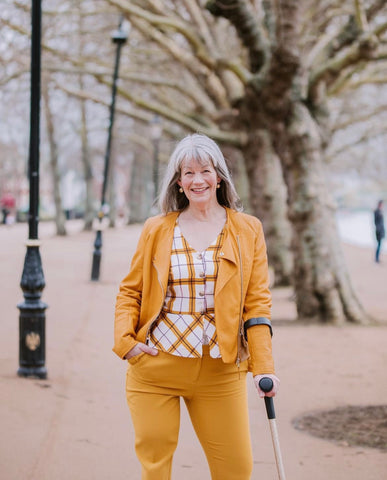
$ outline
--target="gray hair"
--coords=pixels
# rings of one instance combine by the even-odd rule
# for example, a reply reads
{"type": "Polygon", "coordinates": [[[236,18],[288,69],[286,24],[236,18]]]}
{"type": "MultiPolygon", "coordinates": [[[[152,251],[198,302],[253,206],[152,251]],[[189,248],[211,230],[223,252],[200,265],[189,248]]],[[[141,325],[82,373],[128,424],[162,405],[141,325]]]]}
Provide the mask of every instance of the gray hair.
{"type": "Polygon", "coordinates": [[[182,164],[185,159],[193,159],[201,163],[205,163],[210,159],[217,174],[221,179],[220,186],[216,191],[218,203],[223,206],[238,210],[242,210],[241,202],[233,184],[225,159],[219,147],[213,140],[206,136],[201,134],[193,134],[185,137],[177,144],[171,156],[165,172],[161,187],[158,203],[162,213],[166,214],[172,211],[178,211],[182,210],[188,206],[188,199],[184,194],[179,192],[179,186],[176,181],[180,178],[182,164]]]}

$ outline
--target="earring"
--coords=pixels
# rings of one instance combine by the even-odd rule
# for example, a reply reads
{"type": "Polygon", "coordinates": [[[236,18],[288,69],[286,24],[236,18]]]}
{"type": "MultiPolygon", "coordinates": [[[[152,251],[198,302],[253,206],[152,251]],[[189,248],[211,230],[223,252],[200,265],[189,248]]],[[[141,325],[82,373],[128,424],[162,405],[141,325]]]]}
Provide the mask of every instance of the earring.
{"type": "Polygon", "coordinates": [[[179,189],[180,194],[181,193],[183,193],[183,189],[181,186],[179,189]]]}
{"type": "Polygon", "coordinates": [[[220,183],[218,183],[216,188],[219,189],[220,187],[220,183]]]}

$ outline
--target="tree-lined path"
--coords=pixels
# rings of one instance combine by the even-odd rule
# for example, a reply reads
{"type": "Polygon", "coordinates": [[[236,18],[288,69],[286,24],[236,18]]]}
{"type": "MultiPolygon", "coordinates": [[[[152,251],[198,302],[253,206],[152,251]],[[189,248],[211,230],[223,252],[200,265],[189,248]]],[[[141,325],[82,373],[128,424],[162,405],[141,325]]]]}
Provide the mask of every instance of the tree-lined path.
{"type": "MultiPolygon", "coordinates": [[[[16,376],[18,361],[18,311],[15,305],[23,299],[19,285],[25,249],[26,224],[0,228],[0,258],[2,269],[0,280],[1,317],[0,328],[0,419],[4,439],[0,452],[0,477],[9,480],[77,480],[140,479],[140,473],[133,447],[133,433],[124,393],[125,365],[111,352],[114,304],[118,283],[127,270],[141,227],[137,225],[106,230],[100,283],[89,282],[93,232],[81,232],[82,224],[73,221],[68,224],[69,236],[56,238],[54,223],[42,223],[40,229],[42,261],[47,285],[43,292],[43,301],[47,302],[47,380],[21,379],[16,376]]],[[[354,286],[367,312],[385,323],[378,326],[304,326],[291,324],[296,311],[288,289],[275,289],[274,294],[274,351],[278,373],[282,380],[281,391],[276,401],[277,419],[287,476],[288,480],[366,480],[381,480],[387,473],[387,455],[377,450],[340,445],[316,438],[294,429],[291,420],[305,412],[347,405],[380,405],[387,397],[385,377],[387,328],[387,296],[385,292],[387,264],[373,265],[371,250],[344,246],[345,255],[354,286]]],[[[253,478],[277,479],[269,430],[262,401],[256,397],[251,380],[249,384],[251,427],[255,462],[253,478]]],[[[180,443],[175,457],[173,479],[186,480],[209,479],[205,460],[185,413],[182,419],[180,443]]]]}
{"type": "MultiPolygon", "coordinates": [[[[42,206],[49,210],[55,205],[58,235],[65,233],[63,210],[85,213],[85,227],[91,227],[95,194],[102,181],[102,163],[115,48],[109,32],[117,27],[118,16],[130,31],[121,56],[112,157],[105,175],[110,222],[114,223],[118,212],[133,221],[144,220],[157,187],[158,179],[174,142],[188,133],[201,132],[217,141],[225,153],[240,193],[248,210],[261,219],[268,242],[268,254],[277,285],[293,285],[298,316],[311,323],[364,324],[370,321],[349,280],[334,221],[335,201],[345,198],[345,187],[349,180],[358,179],[360,189],[351,189],[360,200],[366,192],[368,180],[376,197],[385,197],[387,173],[385,159],[386,141],[387,3],[383,0],[336,2],[332,0],[279,0],[275,2],[260,0],[171,0],[166,4],[157,0],[90,0],[82,2],[53,0],[43,7],[42,58],[42,98],[44,105],[42,124],[42,206]],[[157,117],[161,129],[160,136],[153,137],[151,130],[157,117]],[[68,193],[60,199],[61,189],[68,193]]],[[[6,66],[0,74],[0,86],[3,90],[0,114],[7,119],[0,145],[7,160],[0,170],[0,189],[10,188],[24,195],[25,118],[29,55],[29,6],[17,0],[7,0],[0,14],[3,46],[0,50],[0,61],[6,66]]]]}

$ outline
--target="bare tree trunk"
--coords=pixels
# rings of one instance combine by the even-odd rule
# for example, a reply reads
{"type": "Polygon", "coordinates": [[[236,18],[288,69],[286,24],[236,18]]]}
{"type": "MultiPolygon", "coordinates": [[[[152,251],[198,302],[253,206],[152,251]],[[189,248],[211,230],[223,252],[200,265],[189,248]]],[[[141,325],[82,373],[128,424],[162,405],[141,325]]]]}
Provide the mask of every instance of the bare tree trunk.
{"type": "Polygon", "coordinates": [[[225,158],[237,192],[241,200],[242,204],[244,208],[247,212],[251,212],[249,185],[248,177],[246,167],[246,163],[242,151],[239,149],[233,148],[227,145],[221,144],[221,148],[225,158]]]}
{"type": "Polygon", "coordinates": [[[65,236],[67,232],[65,226],[65,217],[62,205],[62,201],[60,189],[60,181],[61,179],[58,160],[58,149],[55,137],[55,130],[53,118],[49,102],[49,90],[47,79],[42,83],[42,95],[44,103],[44,108],[50,156],[50,163],[53,179],[54,200],[55,208],[55,219],[57,235],[65,236]]]}
{"type": "Polygon", "coordinates": [[[244,151],[250,190],[250,204],[253,212],[262,222],[265,234],[268,252],[269,265],[274,269],[275,286],[292,284],[293,262],[291,247],[291,226],[287,216],[287,192],[282,173],[280,160],[273,150],[270,137],[266,130],[258,130],[251,133],[251,140],[248,144],[248,148],[244,151]]]}
{"type": "MultiPolygon", "coordinates": [[[[81,158],[83,169],[85,185],[84,221],[84,225],[83,229],[86,231],[91,231],[93,226],[93,221],[95,217],[93,202],[94,197],[93,192],[93,174],[90,153],[88,131],[86,101],[82,98],[78,101],[80,102],[81,124],[80,128],[81,146],[81,158]]],[[[83,34],[84,28],[84,15],[82,2],[73,1],[73,6],[78,12],[78,54],[80,58],[84,55],[85,39],[83,34]]],[[[85,90],[84,78],[81,73],[78,77],[79,88],[81,92],[85,90]]]]}
{"type": "MultiPolygon", "coordinates": [[[[85,203],[84,224],[84,230],[88,231],[92,230],[93,220],[95,216],[93,205],[93,179],[92,168],[90,158],[90,152],[88,138],[86,106],[86,102],[82,99],[80,100],[81,118],[81,158],[83,167],[86,193],[85,203]]],[[[79,77],[79,85],[81,90],[83,90],[84,86],[81,74],[79,77]]]]}
{"type": "Polygon", "coordinates": [[[129,215],[128,224],[145,222],[143,221],[150,215],[152,200],[152,187],[154,186],[150,184],[151,172],[145,156],[137,153],[135,153],[132,161],[131,170],[131,177],[129,191],[129,215]]]}
{"type": "Polygon", "coordinates": [[[294,229],[293,248],[295,259],[295,286],[298,315],[301,320],[314,321],[341,324],[346,321],[365,324],[369,321],[353,290],[344,261],[334,216],[334,205],[326,188],[323,154],[319,129],[305,105],[295,103],[289,120],[290,124],[286,132],[282,125],[274,132],[273,137],[279,151],[287,182],[289,203],[289,215],[294,229]]]}
{"type": "MultiPolygon", "coordinates": [[[[266,2],[268,15],[275,14],[275,19],[270,30],[274,40],[264,77],[257,75],[246,93],[241,110],[243,122],[249,137],[248,145],[245,149],[247,161],[257,165],[257,151],[261,141],[257,142],[256,131],[251,136],[251,124],[268,131],[274,150],[280,158],[288,193],[289,218],[293,226],[294,280],[298,315],[301,320],[340,324],[346,322],[367,323],[368,319],[354,292],[344,263],[334,217],[333,204],[330,200],[326,187],[325,173],[323,168],[324,138],[327,134],[313,117],[306,104],[302,102],[302,72],[298,33],[300,5],[296,0],[283,0],[279,2],[266,2]]],[[[220,5],[222,16],[229,16],[242,40],[248,25],[248,17],[243,10],[249,4],[235,0],[225,0],[220,5]],[[226,9],[232,5],[232,12],[226,9]]],[[[265,42],[261,41],[261,49],[265,52],[265,42]]],[[[258,49],[260,39],[256,34],[257,44],[258,49]]],[[[318,105],[309,105],[316,111],[318,105]]]]}
{"type": "Polygon", "coordinates": [[[109,211],[108,215],[109,219],[109,228],[115,228],[116,224],[117,215],[116,200],[116,191],[115,172],[115,168],[114,149],[112,149],[112,153],[110,157],[109,173],[108,180],[109,184],[108,191],[109,200],[108,201],[109,207],[109,211]]]}
{"type": "Polygon", "coordinates": [[[131,173],[129,191],[129,209],[128,224],[137,223],[143,221],[142,209],[141,208],[143,204],[142,197],[141,193],[144,188],[141,189],[142,177],[142,166],[141,162],[135,153],[131,169],[131,173]]]}

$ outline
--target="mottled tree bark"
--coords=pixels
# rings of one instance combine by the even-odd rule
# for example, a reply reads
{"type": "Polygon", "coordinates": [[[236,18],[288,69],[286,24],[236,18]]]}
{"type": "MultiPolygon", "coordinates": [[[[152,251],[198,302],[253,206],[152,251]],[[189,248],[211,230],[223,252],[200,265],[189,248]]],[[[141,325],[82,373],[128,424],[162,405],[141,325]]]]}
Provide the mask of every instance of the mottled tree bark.
{"type": "MultiPolygon", "coordinates": [[[[92,230],[93,221],[95,216],[93,205],[93,176],[90,156],[90,152],[88,139],[87,120],[86,103],[83,99],[80,100],[81,120],[81,129],[80,133],[81,141],[81,157],[84,175],[85,185],[84,221],[84,230],[88,231],[92,230]]],[[[79,81],[81,89],[84,89],[82,77],[80,75],[79,81]]]]}
{"type": "MultiPolygon", "coordinates": [[[[264,2],[271,24],[270,30],[271,46],[270,53],[266,54],[267,62],[260,73],[252,77],[240,108],[240,120],[248,135],[248,140],[243,149],[248,170],[253,202],[256,193],[256,204],[262,189],[260,182],[264,176],[265,164],[261,160],[272,147],[280,160],[287,188],[289,215],[293,230],[292,248],[294,255],[294,283],[298,315],[301,320],[340,324],[346,321],[366,324],[368,320],[354,292],[344,263],[334,217],[334,209],[326,188],[323,160],[324,146],[327,140],[327,129],[318,124],[313,114],[314,109],[321,111],[323,101],[319,96],[317,105],[302,103],[302,75],[301,62],[298,46],[298,2],[294,0],[284,0],[276,3],[264,2]]],[[[231,1],[222,2],[223,15],[231,21],[239,32],[249,27],[243,14],[236,19],[225,12],[231,1]]],[[[233,1],[233,13],[237,12],[235,5],[246,6],[246,1],[233,1]]]]}
{"type": "Polygon", "coordinates": [[[294,230],[293,242],[295,287],[298,316],[302,320],[341,324],[347,321],[358,323],[367,323],[368,319],[353,290],[343,257],[334,217],[334,205],[326,187],[323,154],[319,129],[305,106],[301,104],[294,104],[287,130],[282,129],[284,135],[275,134],[274,142],[282,153],[281,157],[288,189],[289,214],[294,230]]]}
{"type": "MultiPolygon", "coordinates": [[[[159,114],[173,123],[177,123],[186,131],[199,131],[208,135],[218,142],[242,150],[250,184],[252,210],[262,219],[267,233],[270,262],[274,262],[274,235],[284,227],[273,227],[270,222],[277,224],[277,215],[281,216],[278,166],[279,158],[286,183],[295,257],[295,288],[299,317],[306,320],[339,323],[346,321],[362,323],[367,319],[353,291],[344,265],[334,219],[334,211],[325,186],[323,156],[331,135],[326,96],[362,69],[365,63],[384,59],[382,46],[387,26],[384,22],[371,22],[373,16],[384,8],[384,1],[346,3],[343,9],[339,9],[332,3],[284,0],[253,2],[246,0],[209,0],[205,6],[214,16],[223,17],[233,26],[240,42],[229,43],[216,32],[227,35],[232,31],[222,27],[226,23],[209,21],[207,14],[198,20],[200,3],[186,1],[186,10],[175,0],[164,9],[162,2],[131,2],[124,0],[107,0],[110,4],[122,10],[143,39],[151,41],[165,57],[171,59],[183,73],[183,83],[175,83],[178,94],[175,101],[167,70],[162,83],[167,90],[157,91],[153,78],[145,68],[144,77],[150,88],[150,96],[138,95],[135,88],[120,89],[120,94],[135,107],[129,114],[141,121],[145,119],[135,108],[159,114]]],[[[99,81],[106,82],[99,74],[99,81]]]]}
{"type": "Polygon", "coordinates": [[[269,135],[266,130],[258,130],[251,133],[251,140],[243,151],[245,159],[250,195],[250,204],[252,213],[262,221],[267,245],[269,265],[274,269],[274,285],[279,286],[290,285],[292,281],[293,265],[293,258],[291,250],[291,226],[287,216],[287,192],[283,177],[280,161],[273,149],[269,135]]]}

